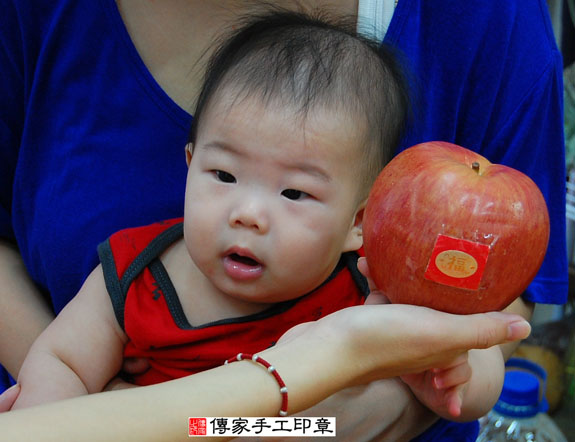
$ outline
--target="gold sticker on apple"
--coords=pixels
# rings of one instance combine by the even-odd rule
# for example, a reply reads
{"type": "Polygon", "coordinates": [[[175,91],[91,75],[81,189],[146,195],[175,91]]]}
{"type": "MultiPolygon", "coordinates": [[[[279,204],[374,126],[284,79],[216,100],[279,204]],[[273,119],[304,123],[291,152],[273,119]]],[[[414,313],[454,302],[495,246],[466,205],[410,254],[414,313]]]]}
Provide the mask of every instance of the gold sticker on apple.
{"type": "Polygon", "coordinates": [[[439,253],[435,259],[435,265],[437,266],[438,270],[448,276],[456,278],[466,278],[473,275],[477,270],[477,262],[474,257],[460,250],[447,250],[439,253]]]}
{"type": "Polygon", "coordinates": [[[489,245],[439,234],[438,236],[424,276],[427,279],[445,285],[472,290],[478,290],[488,257],[490,249],[489,245]]]}

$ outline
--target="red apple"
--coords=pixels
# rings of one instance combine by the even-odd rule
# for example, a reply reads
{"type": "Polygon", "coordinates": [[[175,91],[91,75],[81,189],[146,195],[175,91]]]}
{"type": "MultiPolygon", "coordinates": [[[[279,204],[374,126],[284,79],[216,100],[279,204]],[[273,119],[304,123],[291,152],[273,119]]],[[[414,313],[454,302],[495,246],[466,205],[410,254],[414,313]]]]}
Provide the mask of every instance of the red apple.
{"type": "Polygon", "coordinates": [[[544,198],[535,183],[521,172],[503,165],[493,164],[477,153],[453,144],[442,142],[428,142],[411,147],[398,155],[381,171],[371,191],[363,219],[364,246],[370,272],[376,285],[392,302],[420,305],[447,312],[462,314],[500,310],[506,307],[521,294],[536,275],[546,252],[549,234],[549,218],[544,198]]]}

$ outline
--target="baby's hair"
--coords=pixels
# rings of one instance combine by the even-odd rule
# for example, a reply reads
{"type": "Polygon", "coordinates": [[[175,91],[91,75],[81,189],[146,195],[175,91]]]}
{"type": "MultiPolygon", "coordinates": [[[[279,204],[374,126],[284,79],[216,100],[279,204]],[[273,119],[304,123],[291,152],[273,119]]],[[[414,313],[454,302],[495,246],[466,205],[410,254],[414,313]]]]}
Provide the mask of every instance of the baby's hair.
{"type": "Polygon", "coordinates": [[[267,104],[271,102],[295,109],[304,119],[312,109],[323,108],[336,111],[342,115],[349,115],[359,127],[358,134],[365,133],[364,137],[357,141],[365,146],[364,164],[361,170],[367,185],[371,184],[381,169],[392,157],[402,136],[409,112],[409,94],[402,67],[394,50],[387,45],[364,38],[355,31],[355,20],[342,18],[335,19],[315,14],[275,10],[256,17],[251,17],[217,49],[209,62],[203,87],[199,96],[190,133],[190,142],[195,143],[202,116],[212,100],[220,98],[218,93],[225,89],[226,94],[233,91],[235,98],[255,96],[267,104]]]}

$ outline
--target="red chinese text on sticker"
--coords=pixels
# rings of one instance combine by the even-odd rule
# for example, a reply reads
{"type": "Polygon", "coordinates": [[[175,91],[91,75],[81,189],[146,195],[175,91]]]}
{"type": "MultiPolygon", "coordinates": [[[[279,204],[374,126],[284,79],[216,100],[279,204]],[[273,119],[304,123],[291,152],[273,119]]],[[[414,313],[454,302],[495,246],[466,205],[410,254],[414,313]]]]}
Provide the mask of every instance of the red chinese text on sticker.
{"type": "Polygon", "coordinates": [[[199,418],[189,417],[189,436],[205,436],[207,432],[206,427],[207,421],[206,423],[206,418],[199,418]]]}
{"type": "Polygon", "coordinates": [[[439,233],[425,273],[425,278],[438,283],[450,286],[473,290],[477,290],[481,281],[490,249],[489,245],[447,236],[439,233]]]}

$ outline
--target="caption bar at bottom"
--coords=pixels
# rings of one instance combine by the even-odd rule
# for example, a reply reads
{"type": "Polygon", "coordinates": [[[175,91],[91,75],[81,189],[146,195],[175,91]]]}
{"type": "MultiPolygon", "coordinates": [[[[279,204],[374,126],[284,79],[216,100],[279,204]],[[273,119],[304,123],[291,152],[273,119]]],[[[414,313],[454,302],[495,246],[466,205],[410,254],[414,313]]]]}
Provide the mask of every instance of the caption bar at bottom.
{"type": "Polygon", "coordinates": [[[270,436],[297,437],[336,437],[336,417],[226,417],[189,417],[188,424],[188,433],[189,437],[204,436],[231,436],[235,437],[270,436]]]}

